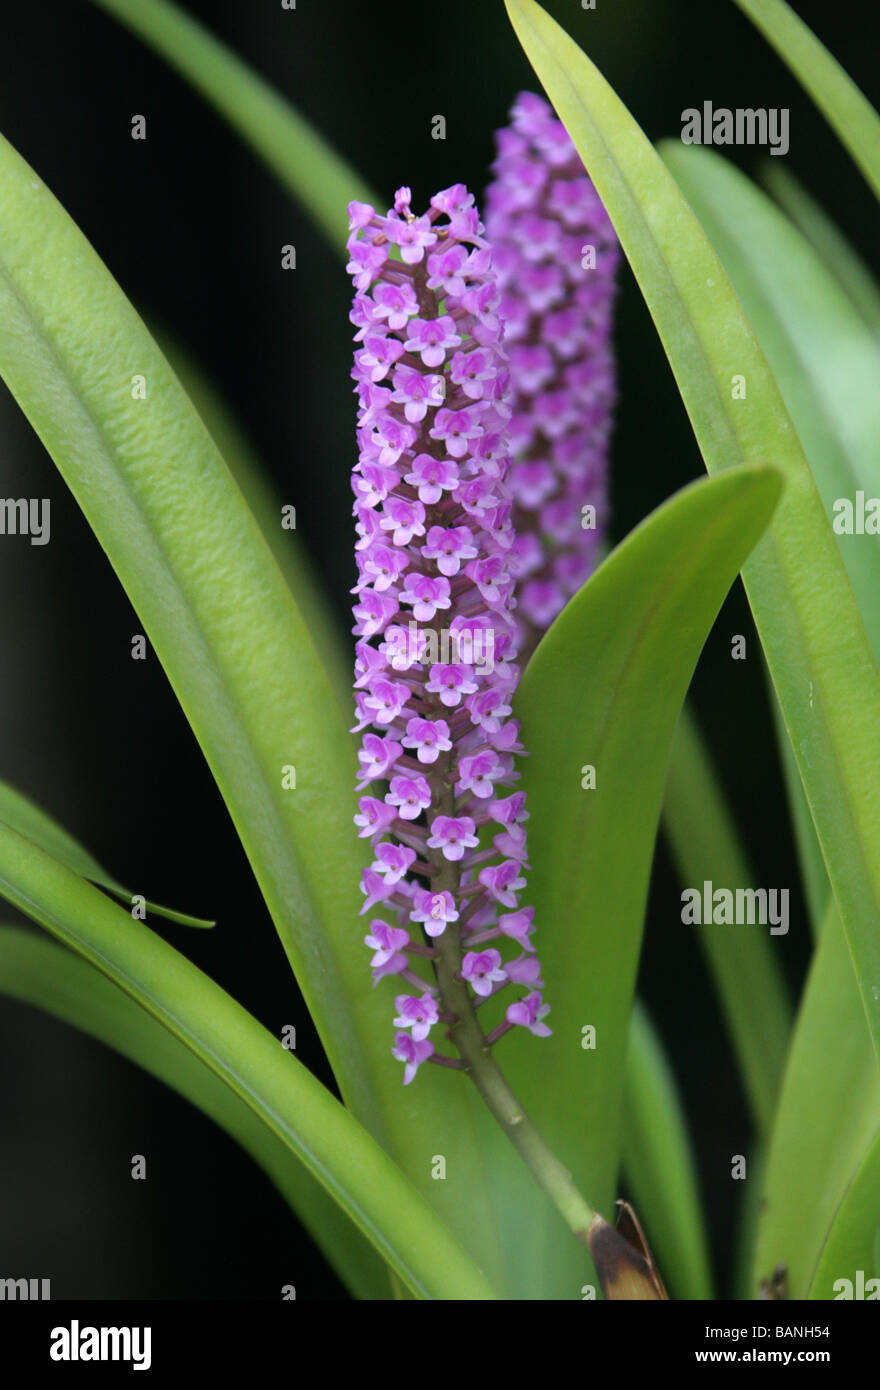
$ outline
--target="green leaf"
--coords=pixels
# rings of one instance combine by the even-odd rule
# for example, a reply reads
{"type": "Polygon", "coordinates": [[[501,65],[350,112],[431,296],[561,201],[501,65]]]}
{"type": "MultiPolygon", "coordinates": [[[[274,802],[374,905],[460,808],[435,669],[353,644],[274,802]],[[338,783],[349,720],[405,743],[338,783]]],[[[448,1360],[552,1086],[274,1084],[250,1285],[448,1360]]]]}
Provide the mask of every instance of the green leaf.
{"type": "Polygon", "coordinates": [[[388,1297],[388,1270],[376,1251],[302,1162],[293,1158],[287,1146],[241,1098],[182,1041],[85,960],[33,931],[3,925],[0,929],[0,993],[43,1010],[110,1047],[176,1091],[232,1136],[260,1165],[310,1233],[349,1290],[359,1299],[380,1299],[388,1297]]]}
{"type": "MultiPolygon", "coordinates": [[[[86,849],[32,801],[7,783],[0,780],[0,819],[31,840],[84,878],[102,887],[130,904],[133,893],[108,874],[86,849]]],[[[207,929],[216,925],[214,921],[190,916],[145,900],[146,910],[181,925],[207,929]]]]}
{"type": "MultiPolygon", "coordinates": [[[[659,150],[716,250],[757,336],[803,447],[830,522],[834,520],[834,502],[861,489],[869,496],[880,496],[880,346],[831,272],[792,224],[750,180],[713,151],[664,142],[659,150]]],[[[837,540],[876,658],[880,660],[880,535],[837,535],[837,540]]]]}
{"type": "MultiPolygon", "coordinates": [[[[720,932],[701,928],[699,941],[706,955],[758,1133],[765,1133],[771,1125],[792,1023],[792,1015],[781,970],[769,937],[757,929],[742,933],[720,932]]],[[[756,879],[743,852],[699,730],[685,707],[678,725],[666,789],[664,824],[683,886],[699,886],[707,879],[718,885],[734,887],[754,886],[756,879]]]]}
{"type": "Polygon", "coordinates": [[[880,116],[842,67],[784,0],[734,0],[773,46],[822,112],[876,193],[880,198],[880,116]]]}
{"type": "MultiPolygon", "coordinates": [[[[880,1246],[880,1129],[878,1129],[865,1155],[851,1177],[823,1246],[807,1295],[811,1299],[826,1301],[840,1296],[843,1291],[834,1287],[837,1281],[848,1278],[855,1287],[860,1271],[865,1282],[880,1275],[878,1252],[880,1246]]],[[[876,1290],[863,1291],[862,1296],[877,1298],[876,1290]]]]}
{"type": "Polygon", "coordinates": [[[708,1251],[692,1149],[676,1083],[655,1030],[645,1010],[637,1003],[631,1016],[625,1090],[623,1145],[623,1168],[639,1216],[672,1298],[695,1300],[713,1298],[708,1251]]]}
{"type": "MultiPolygon", "coordinates": [[[[836,498],[854,498],[858,488],[870,496],[880,495],[880,400],[876,385],[880,377],[880,346],[828,266],[776,207],[736,169],[712,152],[667,142],[659,148],[715,248],[758,337],[802,443],[829,520],[833,519],[836,498]]],[[[823,920],[830,888],[820,848],[782,720],[777,719],[780,746],[813,928],[817,932],[823,920]]],[[[880,656],[880,537],[869,535],[836,536],[876,659],[880,656]]]]}
{"type": "Polygon", "coordinates": [[[359,854],[340,822],[340,808],[350,802],[356,764],[353,749],[304,622],[246,504],[193,407],[142,323],[81,234],[26,164],[4,142],[0,151],[0,371],[54,459],[122,582],[211,764],[331,1057],[369,1097],[362,1037],[369,1008],[347,1007],[343,982],[348,970],[351,995],[355,994],[349,925],[357,919],[359,854]],[[144,377],[147,399],[132,399],[132,375],[144,377]],[[283,768],[296,766],[296,791],[282,788],[283,768]]]}
{"type": "Polygon", "coordinates": [[[529,899],[533,904],[553,1036],[539,1043],[527,1035],[506,1037],[503,1068],[544,1138],[572,1172],[579,1188],[600,1211],[609,1212],[614,1195],[620,1152],[621,1113],[629,1019],[652,858],[673,731],[697,658],[726,592],[773,510],[780,491],[779,475],[765,466],[744,466],[678,492],[619,545],[553,623],[526,668],[514,705],[529,754],[522,773],[529,806],[529,899]],[[596,789],[582,788],[582,767],[595,767],[596,789]],[[586,1025],[596,1028],[595,1048],[587,1047],[586,1025]]]}
{"type": "Polygon", "coordinates": [[[820,844],[778,701],[768,675],[767,684],[789,809],[804,893],[807,903],[809,923],[814,941],[817,940],[826,919],[829,905],[833,897],[820,844]]]}
{"type": "Polygon", "coordinates": [[[346,722],[351,715],[353,654],[350,640],[343,631],[316,577],[298,532],[282,528],[281,518],[284,502],[269,479],[250,442],[206,375],[164,327],[159,332],[154,329],[155,335],[243,494],[293,596],[335,691],[346,722]]]}
{"type": "Polygon", "coordinates": [[[194,19],[166,0],[94,0],[101,7],[144,40],[202,94],[300,200],[318,227],[341,247],[346,239],[346,206],[352,199],[373,202],[373,194],[360,177],[292,106],[245,63],[194,19]]]}
{"type": "Polygon", "coordinates": [[[492,1299],[495,1294],[477,1267],[396,1165],[357,1122],[287,1049],[223,990],[155,934],[30,841],[0,823],[0,894],[96,967],[179,1039],[259,1117],[295,1158],[301,1160],[412,1291],[426,1299],[492,1299]]]}
{"type": "Polygon", "coordinates": [[[440,1212],[502,1293],[512,1278],[537,1284],[541,1278],[510,1256],[519,1250],[519,1212],[530,1202],[548,1212],[530,1174],[464,1078],[439,1067],[424,1068],[416,1085],[402,1089],[399,1064],[391,1058],[393,989],[370,989],[359,887],[365,852],[352,827],[357,766],[353,741],[309,629],[236,482],[154,340],[84,238],[40,181],[8,144],[0,142],[0,372],[46,446],[118,575],[200,744],[234,822],[347,1105],[440,1212]],[[447,1182],[431,1179],[434,1154],[447,1158],[447,1182]],[[144,377],[146,399],[132,398],[132,376],[144,377]],[[293,767],[297,787],[283,785],[293,767]]]}
{"type": "Polygon", "coordinates": [[[759,345],[719,261],[683,195],[629,113],[584,54],[532,0],[506,0],[514,26],[537,73],[575,143],[611,217],[660,334],[710,473],[749,459],[765,459],[778,466],[787,482],[782,505],[742,574],[840,910],[876,1050],[880,1046],[880,968],[880,690],[880,678],[840,555],[795,431],[759,345]],[[733,398],[734,378],[745,380],[747,398],[733,398]]]}
{"type": "Polygon", "coordinates": [[[850,242],[788,169],[776,159],[768,159],[761,168],[761,181],[816,252],[820,263],[831,272],[846,292],[851,302],[864,319],[875,336],[880,337],[880,289],[872,273],[850,242]]]}
{"type": "Polygon", "coordinates": [[[856,1164],[860,1162],[876,1131],[880,1114],[880,1079],[862,1011],[849,956],[836,909],[832,903],[815,954],[794,1033],[763,1183],[752,1296],[780,1264],[787,1268],[790,1298],[805,1298],[826,1236],[856,1164]]]}

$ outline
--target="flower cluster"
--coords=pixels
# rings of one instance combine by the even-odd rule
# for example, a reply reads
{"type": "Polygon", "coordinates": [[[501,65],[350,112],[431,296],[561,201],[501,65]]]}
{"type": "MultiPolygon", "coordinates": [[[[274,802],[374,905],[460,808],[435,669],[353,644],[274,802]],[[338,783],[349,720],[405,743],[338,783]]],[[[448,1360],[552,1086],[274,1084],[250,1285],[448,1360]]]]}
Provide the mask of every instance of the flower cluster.
{"type": "Polygon", "coordinates": [[[362,877],[365,913],[375,909],[365,941],[371,950],[374,980],[397,976],[394,1055],[405,1064],[405,1084],[434,1052],[431,1029],[455,1019],[444,1013],[439,987],[415,970],[414,962],[454,948],[455,973],[476,1005],[511,983],[526,988],[492,1038],[516,1024],[546,1036],[539,966],[531,942],[533,910],[518,903],[527,865],[524,794],[508,790],[515,781],[514,754],[521,752],[510,700],[518,679],[511,558],[514,539],[508,477],[509,381],[491,257],[474,199],[461,184],[438,193],[422,216],[412,214],[410,190],[401,188],[387,217],[361,202],[350,204],[349,271],[353,278],[359,460],[353,472],[359,580],[355,588],[357,730],[363,733],[358,828],[375,855],[362,877]],[[506,960],[497,946],[507,937],[520,951],[506,960]]]}
{"type": "Polygon", "coordinates": [[[512,107],[510,126],[496,133],[497,157],[487,195],[486,226],[499,283],[512,390],[511,451],[514,461],[510,476],[516,536],[515,570],[524,644],[529,648],[595,568],[605,518],[607,457],[615,383],[610,324],[620,250],[611,223],[566,131],[542,97],[523,92],[512,107]]]}

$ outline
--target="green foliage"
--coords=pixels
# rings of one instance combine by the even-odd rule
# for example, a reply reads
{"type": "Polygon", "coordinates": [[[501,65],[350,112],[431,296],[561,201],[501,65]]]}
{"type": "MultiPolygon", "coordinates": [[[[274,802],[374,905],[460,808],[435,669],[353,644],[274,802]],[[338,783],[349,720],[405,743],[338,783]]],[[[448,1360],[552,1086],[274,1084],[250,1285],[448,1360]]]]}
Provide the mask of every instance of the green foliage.
{"type": "MultiPolygon", "coordinates": [[[[772,186],[793,222],[732,167],[708,152],[666,145],[660,157],[591,62],[533,0],[506,0],[515,31],[602,195],[655,322],[711,477],[674,495],[615,550],[554,623],[530,663],[515,700],[527,749],[530,879],[554,1036],[538,1043],[518,1029],[504,1041],[503,1067],[530,1116],[593,1206],[610,1216],[622,1164],[674,1296],[708,1298],[712,1290],[694,1163],[674,1079],[634,989],[660,807],[682,881],[753,882],[705,749],[682,704],[697,658],[724,597],[741,566],[774,690],[807,895],[815,924],[826,918],[793,1034],[786,991],[767,938],[702,937],[760,1142],[762,1197],[749,1293],[784,1263],[793,1297],[831,1298],[836,1277],[875,1270],[880,1213],[880,1075],[880,537],[835,535],[829,523],[837,497],[880,492],[878,292],[838,232],[783,173],[772,186]]],[[[342,1106],[231,997],[102,892],[132,898],[78,842],[20,793],[0,783],[0,893],[71,949],[0,927],[0,989],[93,1034],[178,1090],[238,1140],[278,1185],[354,1293],[361,1297],[577,1299],[590,1265],[470,1085],[445,1069],[427,1067],[405,1093],[390,1055],[386,994],[365,987],[357,886],[362,856],[350,828],[355,764],[348,728],[348,658],[298,539],[279,527],[279,503],[223,405],[176,345],[165,356],[79,231],[26,163],[0,141],[0,371],[70,487],[133,605],[201,746],[241,839],[345,1099],[342,1106]],[[430,1181],[435,1153],[446,1157],[447,1182],[430,1181]]],[[[188,79],[293,192],[339,254],[347,201],[376,199],[352,168],[256,73],[169,0],[95,0],[188,79]]],[[[737,0],[800,78],[880,194],[880,121],[868,102],[783,0],[737,0]]],[[[150,904],[148,909],[184,926],[213,924],[150,904]]]]}
{"type": "Polygon", "coordinates": [[[412,1291],[422,1298],[494,1298],[489,1283],[399,1169],[354,1118],[275,1037],[189,961],[91,885],[14,830],[0,822],[0,894],[83,957],[158,1020],[242,1100],[294,1157],[303,1163],[412,1291]]]}
{"type": "Polygon", "coordinates": [[[801,445],[767,361],[720,261],[681,191],[623,104],[584,54],[533,0],[507,0],[507,7],[524,48],[574,142],[608,210],[657,327],[710,473],[761,458],[778,466],[786,482],[782,504],[742,574],[847,937],[875,1050],[880,1050],[880,774],[880,677],[846,570],[801,445]]]}

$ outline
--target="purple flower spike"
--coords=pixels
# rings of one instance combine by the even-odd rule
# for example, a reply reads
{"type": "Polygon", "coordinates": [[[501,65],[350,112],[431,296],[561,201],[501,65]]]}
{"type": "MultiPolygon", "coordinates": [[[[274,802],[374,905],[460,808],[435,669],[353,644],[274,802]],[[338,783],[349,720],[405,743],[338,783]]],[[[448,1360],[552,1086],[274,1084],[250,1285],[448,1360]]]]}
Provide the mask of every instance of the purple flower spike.
{"type": "Polygon", "coordinates": [[[513,561],[525,647],[528,651],[596,566],[606,513],[606,469],[616,379],[610,332],[619,246],[608,216],[565,130],[543,97],[523,92],[512,107],[510,126],[496,134],[497,155],[487,196],[486,229],[499,282],[512,396],[511,449],[514,461],[510,477],[516,535],[513,561]]]}
{"type": "Polygon", "coordinates": [[[394,1056],[405,1064],[405,1085],[435,1052],[428,1033],[441,1021],[455,1027],[456,1017],[412,964],[442,958],[456,989],[475,1004],[508,987],[535,991],[539,967],[517,963],[509,976],[499,949],[462,952],[462,933],[530,953],[531,909],[519,906],[526,862],[524,795],[508,791],[518,778],[513,756],[521,750],[510,704],[519,676],[513,591],[515,544],[509,474],[509,376],[498,309],[499,290],[474,199],[461,184],[435,195],[425,215],[413,216],[410,190],[401,188],[387,217],[360,203],[350,205],[349,254],[355,294],[351,318],[357,330],[355,358],[359,459],[352,475],[359,579],[354,587],[356,728],[363,731],[358,829],[375,857],[363,870],[364,912],[381,905],[367,938],[375,978],[393,974],[414,989],[396,997],[394,1056]]]}

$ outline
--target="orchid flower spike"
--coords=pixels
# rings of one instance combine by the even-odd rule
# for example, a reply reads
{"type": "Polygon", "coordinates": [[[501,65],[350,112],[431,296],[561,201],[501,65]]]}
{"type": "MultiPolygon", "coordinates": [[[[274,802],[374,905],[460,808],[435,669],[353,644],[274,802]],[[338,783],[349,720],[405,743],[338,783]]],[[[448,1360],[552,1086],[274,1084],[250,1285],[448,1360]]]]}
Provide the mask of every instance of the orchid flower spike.
{"type": "Polygon", "coordinates": [[[429,1034],[439,1026],[453,1039],[461,1008],[483,1007],[499,990],[525,989],[520,1010],[501,1014],[489,1042],[518,1023],[541,1036],[546,1009],[533,987],[541,968],[514,963],[509,975],[498,945],[530,953],[531,909],[519,907],[527,861],[525,796],[514,791],[519,734],[510,703],[519,677],[514,597],[512,501],[509,489],[509,378],[492,258],[473,197],[462,184],[438,192],[422,215],[412,213],[410,189],[401,188],[385,217],[363,202],[350,204],[349,272],[353,278],[359,459],[352,474],[358,577],[354,602],[356,731],[362,732],[359,833],[371,843],[374,858],[361,877],[374,981],[393,974],[397,984],[394,1055],[405,1064],[405,1085],[424,1060],[457,1062],[436,1052],[429,1034]]]}

